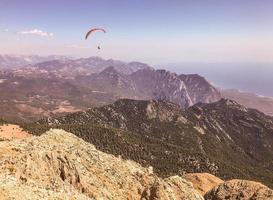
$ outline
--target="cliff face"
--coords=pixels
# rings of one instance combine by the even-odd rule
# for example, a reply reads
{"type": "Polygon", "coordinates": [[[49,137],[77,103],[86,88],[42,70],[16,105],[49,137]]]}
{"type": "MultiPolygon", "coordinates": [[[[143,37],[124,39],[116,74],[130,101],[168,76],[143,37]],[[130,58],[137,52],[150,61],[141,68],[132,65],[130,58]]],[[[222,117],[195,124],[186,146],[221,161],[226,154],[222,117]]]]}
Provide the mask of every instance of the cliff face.
{"type": "Polygon", "coordinates": [[[73,135],[64,131],[55,129],[49,131],[41,136],[0,142],[0,162],[2,163],[0,167],[0,194],[2,199],[105,199],[183,199],[202,200],[203,198],[198,192],[194,190],[192,184],[177,176],[162,179],[153,174],[152,168],[144,168],[132,161],[127,161],[99,151],[92,145],[87,143],[73,135]]]}
{"type": "Polygon", "coordinates": [[[177,104],[184,108],[186,108],[198,102],[209,103],[217,101],[221,98],[220,92],[211,84],[204,78],[198,75],[185,75],[183,74],[179,75],[170,72],[166,70],[158,70],[144,69],[138,71],[134,73],[130,76],[134,83],[136,88],[136,92],[139,96],[146,95],[146,99],[151,99],[164,100],[172,102],[177,104]]]}
{"type": "Polygon", "coordinates": [[[190,97],[193,103],[203,102],[204,103],[208,103],[215,102],[219,100],[221,96],[220,92],[209,82],[203,77],[197,74],[191,74],[187,75],[181,74],[178,78],[184,82],[186,86],[190,97]]]}

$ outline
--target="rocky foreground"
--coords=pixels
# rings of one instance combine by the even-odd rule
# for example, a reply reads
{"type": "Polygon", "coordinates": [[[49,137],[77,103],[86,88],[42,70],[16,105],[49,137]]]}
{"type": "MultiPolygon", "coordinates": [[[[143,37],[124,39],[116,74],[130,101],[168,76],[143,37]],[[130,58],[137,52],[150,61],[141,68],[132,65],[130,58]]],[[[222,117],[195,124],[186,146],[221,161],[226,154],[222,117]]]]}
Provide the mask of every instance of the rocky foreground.
{"type": "MultiPolygon", "coordinates": [[[[0,195],[1,199],[29,199],[33,200],[48,199],[76,199],[82,200],[95,199],[131,199],[154,200],[158,199],[175,200],[181,199],[198,200],[204,199],[200,193],[193,188],[205,184],[206,178],[215,179],[209,175],[189,175],[185,178],[192,181],[192,183],[178,176],[174,176],[163,179],[154,174],[152,168],[145,168],[134,162],[130,161],[99,151],[91,144],[85,142],[74,135],[61,130],[54,129],[38,137],[29,137],[22,139],[16,139],[9,141],[0,141],[0,195]],[[193,181],[194,179],[198,180],[198,183],[193,181]]],[[[265,186],[258,183],[238,180],[224,182],[217,179],[208,181],[212,184],[209,191],[204,191],[205,199],[273,199],[273,191],[265,186]]]]}

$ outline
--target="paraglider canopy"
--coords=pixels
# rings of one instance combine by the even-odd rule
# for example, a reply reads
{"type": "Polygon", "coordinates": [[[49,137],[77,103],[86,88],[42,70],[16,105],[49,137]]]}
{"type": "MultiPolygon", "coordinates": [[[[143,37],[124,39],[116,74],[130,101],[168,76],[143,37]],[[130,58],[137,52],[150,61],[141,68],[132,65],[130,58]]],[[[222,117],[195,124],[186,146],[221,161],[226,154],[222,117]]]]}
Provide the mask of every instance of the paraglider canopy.
{"type": "Polygon", "coordinates": [[[90,35],[94,32],[98,31],[102,31],[102,32],[106,33],[106,30],[102,28],[93,28],[87,32],[85,38],[86,41],[90,35]]]}

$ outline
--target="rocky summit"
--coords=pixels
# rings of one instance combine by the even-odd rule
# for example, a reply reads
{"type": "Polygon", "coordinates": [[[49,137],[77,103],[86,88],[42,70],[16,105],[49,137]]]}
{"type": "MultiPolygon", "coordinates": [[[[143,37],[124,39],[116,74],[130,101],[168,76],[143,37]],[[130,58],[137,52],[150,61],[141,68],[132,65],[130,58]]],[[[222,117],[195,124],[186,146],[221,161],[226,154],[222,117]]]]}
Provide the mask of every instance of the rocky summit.
{"type": "Polygon", "coordinates": [[[41,136],[0,142],[0,195],[1,199],[30,199],[34,200],[47,199],[81,200],[96,199],[137,199],[148,200],[152,199],[177,200],[179,199],[200,200],[204,199],[193,187],[191,183],[178,176],[174,176],[163,179],[156,176],[153,172],[152,168],[144,168],[132,161],[124,160],[122,158],[107,154],[97,150],[94,146],[78,138],[74,135],[61,130],[51,130],[41,136]]]}

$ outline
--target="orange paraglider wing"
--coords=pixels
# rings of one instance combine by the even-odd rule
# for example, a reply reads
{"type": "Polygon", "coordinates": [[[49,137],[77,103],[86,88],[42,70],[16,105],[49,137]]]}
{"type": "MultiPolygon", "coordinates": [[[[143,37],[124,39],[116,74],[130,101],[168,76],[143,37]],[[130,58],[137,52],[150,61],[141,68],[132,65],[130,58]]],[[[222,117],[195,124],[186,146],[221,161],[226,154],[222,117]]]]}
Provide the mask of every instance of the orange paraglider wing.
{"type": "Polygon", "coordinates": [[[96,31],[101,31],[105,33],[106,33],[106,30],[102,28],[94,28],[90,30],[86,33],[85,40],[87,40],[90,34],[96,31]]]}

